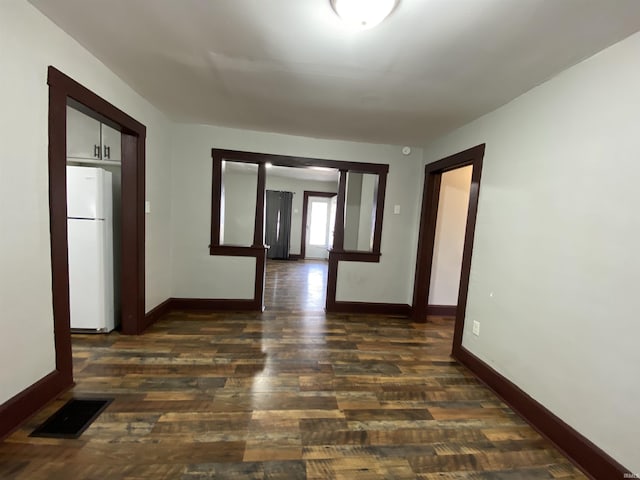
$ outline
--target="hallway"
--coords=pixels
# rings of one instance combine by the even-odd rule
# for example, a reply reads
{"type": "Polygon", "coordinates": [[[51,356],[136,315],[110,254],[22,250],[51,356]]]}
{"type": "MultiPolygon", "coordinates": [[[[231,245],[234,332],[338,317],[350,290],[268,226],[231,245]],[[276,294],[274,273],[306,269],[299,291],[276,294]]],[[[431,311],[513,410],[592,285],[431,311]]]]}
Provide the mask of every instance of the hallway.
{"type": "Polygon", "coordinates": [[[326,265],[314,262],[273,262],[268,266],[267,311],[230,313],[172,312],[154,325],[143,336],[103,335],[75,335],[73,341],[75,387],[25,423],[0,446],[0,478],[20,480],[69,479],[265,479],[286,480],[453,479],[502,480],[585,479],[568,460],[449,355],[452,339],[452,320],[433,316],[431,323],[418,325],[397,317],[354,315],[327,315],[322,311],[326,265]],[[114,401],[78,440],[30,438],[29,433],[72,396],[113,397],[114,401]]]}
{"type": "Polygon", "coordinates": [[[297,261],[275,260],[267,260],[265,288],[265,306],[267,311],[315,312],[324,310],[326,298],[327,278],[327,271],[328,265],[326,261],[318,260],[303,260],[297,261]]]}

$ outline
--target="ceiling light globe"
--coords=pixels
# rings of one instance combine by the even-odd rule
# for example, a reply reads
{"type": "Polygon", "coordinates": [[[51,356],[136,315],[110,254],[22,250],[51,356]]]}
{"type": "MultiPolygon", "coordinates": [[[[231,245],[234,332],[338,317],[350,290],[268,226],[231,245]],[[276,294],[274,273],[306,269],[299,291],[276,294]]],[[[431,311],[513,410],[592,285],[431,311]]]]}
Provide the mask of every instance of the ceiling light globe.
{"type": "Polygon", "coordinates": [[[393,11],[399,0],[329,0],[334,10],[343,21],[353,28],[358,29],[366,29],[374,27],[380,23],[393,11]]]}

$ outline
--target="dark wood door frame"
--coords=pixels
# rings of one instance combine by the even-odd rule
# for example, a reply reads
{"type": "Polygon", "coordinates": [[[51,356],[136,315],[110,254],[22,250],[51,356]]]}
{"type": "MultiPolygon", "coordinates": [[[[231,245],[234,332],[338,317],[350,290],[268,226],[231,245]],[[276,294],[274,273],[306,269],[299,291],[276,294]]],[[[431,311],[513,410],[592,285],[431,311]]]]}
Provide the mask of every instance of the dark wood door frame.
{"type": "Polygon", "coordinates": [[[107,122],[122,133],[122,273],[121,282],[122,334],[140,334],[145,328],[144,302],[145,294],[144,206],[145,190],[145,149],[146,127],[128,115],[55,68],[50,66],[48,70],[49,100],[49,185],[53,299],[53,308],[55,332],[56,368],[72,381],[72,364],[69,309],[69,286],[66,191],[66,111],[68,99],[72,99],[98,115],[100,121],[107,122]]]}
{"type": "Polygon", "coordinates": [[[50,373],[0,406],[0,439],[5,436],[58,395],[73,385],[72,356],[70,326],[66,183],[66,150],[67,101],[72,98],[88,113],[122,133],[122,274],[121,281],[122,331],[126,334],[140,334],[145,327],[144,302],[145,291],[144,272],[145,260],[144,239],[145,151],[146,127],[55,68],[49,66],[47,81],[49,86],[48,149],[50,232],[51,242],[52,296],[54,331],[55,369],[50,373]]]}
{"type": "Polygon", "coordinates": [[[300,258],[304,260],[306,253],[306,227],[308,211],[308,203],[309,197],[314,197],[331,198],[337,195],[337,192],[333,193],[329,192],[309,191],[303,191],[303,207],[302,214],[301,237],[300,258]]]}
{"type": "Polygon", "coordinates": [[[440,192],[441,178],[443,173],[465,166],[472,166],[472,175],[463,251],[461,272],[455,323],[453,350],[454,354],[461,348],[471,263],[483,159],[486,144],[482,144],[427,165],[426,165],[416,265],[412,314],[412,320],[423,323],[426,319],[436,230],[436,224],[440,192]]]}
{"type": "Polygon", "coordinates": [[[478,204],[482,165],[486,145],[482,144],[426,166],[414,291],[412,319],[417,322],[425,322],[431,271],[441,176],[445,172],[461,167],[471,165],[473,170],[463,251],[462,266],[455,323],[452,356],[471,371],[478,379],[492,390],[536,430],[553,443],[579,468],[585,472],[589,478],[600,479],[621,478],[630,471],[615,460],[516,385],[461,345],[465,318],[472,250],[478,204]]]}

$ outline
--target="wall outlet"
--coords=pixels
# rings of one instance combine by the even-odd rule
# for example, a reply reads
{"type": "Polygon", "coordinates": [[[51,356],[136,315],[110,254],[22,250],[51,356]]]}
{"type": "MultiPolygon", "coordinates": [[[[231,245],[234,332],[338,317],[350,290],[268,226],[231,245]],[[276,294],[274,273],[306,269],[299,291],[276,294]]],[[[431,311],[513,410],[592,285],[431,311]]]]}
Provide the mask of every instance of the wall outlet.
{"type": "Polygon", "coordinates": [[[401,209],[400,205],[394,205],[394,209],[393,213],[396,214],[400,214],[400,209],[401,209]]]}
{"type": "Polygon", "coordinates": [[[473,324],[472,331],[474,335],[479,336],[480,334],[480,322],[476,321],[473,321],[473,324]]]}

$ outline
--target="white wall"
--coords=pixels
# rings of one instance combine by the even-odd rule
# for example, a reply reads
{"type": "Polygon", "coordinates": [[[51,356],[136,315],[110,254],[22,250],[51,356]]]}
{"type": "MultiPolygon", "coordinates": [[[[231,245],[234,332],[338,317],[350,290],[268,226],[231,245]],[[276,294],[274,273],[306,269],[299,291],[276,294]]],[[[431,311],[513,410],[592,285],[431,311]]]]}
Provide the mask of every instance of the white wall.
{"type": "Polygon", "coordinates": [[[418,207],[420,202],[422,177],[421,149],[415,148],[411,156],[402,156],[399,146],[383,145],[327,140],[199,125],[176,125],[173,139],[174,158],[172,195],[173,201],[173,272],[175,297],[234,298],[252,298],[254,282],[254,261],[246,258],[210,256],[207,247],[210,241],[211,191],[212,172],[211,147],[219,148],[350,161],[382,163],[390,164],[382,240],[382,257],[380,263],[341,263],[338,272],[337,299],[342,300],[399,303],[410,303],[415,263],[418,207]],[[401,205],[401,215],[393,215],[393,204],[401,205]]]}
{"type": "Polygon", "coordinates": [[[640,389],[638,339],[640,335],[640,297],[637,292],[640,285],[640,192],[638,188],[640,140],[640,33],[635,35],[572,68],[494,112],[441,139],[424,152],[428,163],[471,146],[486,142],[463,345],[632,471],[640,471],[638,448],[640,389]],[[471,320],[481,321],[481,336],[471,335],[471,320]]]}
{"type": "Polygon", "coordinates": [[[3,0],[0,4],[0,106],[0,131],[3,137],[0,146],[0,252],[0,364],[12,367],[0,369],[0,403],[4,402],[55,369],[51,280],[48,186],[48,88],[46,82],[48,65],[54,66],[128,113],[147,126],[147,197],[152,203],[152,213],[146,216],[147,293],[146,300],[149,309],[169,297],[171,285],[170,254],[170,164],[169,124],[165,117],[72,39],[24,0],[3,0]]]}
{"type": "Polygon", "coordinates": [[[363,175],[360,173],[348,173],[347,180],[345,200],[344,238],[343,245],[344,249],[353,251],[358,249],[359,221],[360,223],[362,192],[362,179],[363,175]]]}
{"type": "Polygon", "coordinates": [[[428,301],[429,305],[444,305],[453,306],[457,305],[463,251],[469,200],[472,170],[472,166],[468,166],[447,172],[442,175],[437,216],[433,261],[428,301]]]}
{"type": "Polygon", "coordinates": [[[232,162],[225,162],[226,164],[223,168],[222,185],[224,206],[221,217],[221,241],[223,245],[252,246],[254,238],[255,222],[256,196],[258,172],[258,166],[240,164],[243,168],[247,167],[247,171],[232,169],[232,162]]]}
{"type": "Polygon", "coordinates": [[[358,245],[357,250],[362,251],[372,251],[372,246],[373,231],[375,220],[373,207],[376,201],[377,187],[377,176],[369,174],[362,174],[362,183],[360,203],[360,216],[358,226],[358,245]]]}

